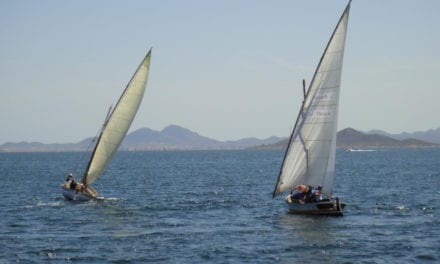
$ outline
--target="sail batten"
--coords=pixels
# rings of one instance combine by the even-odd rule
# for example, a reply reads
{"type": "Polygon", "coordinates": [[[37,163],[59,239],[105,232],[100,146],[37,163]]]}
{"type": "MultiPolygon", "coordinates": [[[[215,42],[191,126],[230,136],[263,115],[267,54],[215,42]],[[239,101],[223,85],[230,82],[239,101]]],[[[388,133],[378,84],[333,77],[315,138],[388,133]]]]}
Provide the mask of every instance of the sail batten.
{"type": "Polygon", "coordinates": [[[340,84],[341,80],[342,66],[350,3],[349,2],[332,34],[316,69],[294,126],[285,154],[276,185],[273,194],[275,196],[283,192],[292,186],[297,184],[322,185],[325,193],[331,196],[333,188],[336,142],[336,134],[338,114],[340,84]]]}
{"type": "Polygon", "coordinates": [[[81,181],[85,184],[91,184],[96,180],[105,168],[119,147],[133,120],[139,107],[143,97],[148,79],[149,68],[151,56],[151,49],[144,58],[129,82],[110,115],[107,119],[98,139],[97,143],[93,151],[91,158],[81,181]]]}

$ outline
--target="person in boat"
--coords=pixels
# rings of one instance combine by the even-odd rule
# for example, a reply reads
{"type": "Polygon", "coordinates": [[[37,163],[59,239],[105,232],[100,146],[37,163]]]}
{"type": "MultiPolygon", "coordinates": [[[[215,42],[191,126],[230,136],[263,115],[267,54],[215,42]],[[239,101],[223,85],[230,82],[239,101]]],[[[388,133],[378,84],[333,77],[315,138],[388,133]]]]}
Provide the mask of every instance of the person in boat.
{"type": "Polygon", "coordinates": [[[307,193],[311,190],[310,186],[304,185],[305,184],[301,184],[295,187],[292,187],[291,192],[291,198],[297,201],[302,204],[306,203],[307,199],[307,193]]]}
{"type": "Polygon", "coordinates": [[[317,202],[321,201],[323,199],[322,196],[322,186],[318,186],[317,188],[313,190],[314,194],[314,200],[317,202]]]}
{"type": "Polygon", "coordinates": [[[292,186],[290,198],[296,200],[300,203],[302,204],[306,203],[315,202],[321,200],[321,191],[322,187],[318,185],[318,189],[308,185],[301,184],[296,187],[296,188],[292,186]]]}
{"type": "Polygon", "coordinates": [[[74,189],[76,184],[74,180],[73,179],[73,175],[69,173],[67,177],[66,178],[64,185],[65,188],[70,189],[74,189]]]}
{"type": "Polygon", "coordinates": [[[72,174],[68,174],[67,179],[66,177],[66,181],[64,185],[64,186],[69,189],[77,191],[76,192],[76,193],[81,192],[83,192],[85,188],[83,184],[82,183],[78,183],[73,179],[73,175],[72,174]]]}

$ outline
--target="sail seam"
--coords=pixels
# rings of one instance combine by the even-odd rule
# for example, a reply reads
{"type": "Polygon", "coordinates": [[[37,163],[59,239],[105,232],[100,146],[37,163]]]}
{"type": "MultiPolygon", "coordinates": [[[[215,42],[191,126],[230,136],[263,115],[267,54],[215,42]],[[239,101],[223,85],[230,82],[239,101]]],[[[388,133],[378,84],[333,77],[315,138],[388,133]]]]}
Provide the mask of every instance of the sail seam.
{"type": "Polygon", "coordinates": [[[335,106],[338,104],[318,104],[317,103],[316,108],[327,106],[335,106]]]}
{"type": "Polygon", "coordinates": [[[337,53],[343,53],[344,51],[344,49],[338,49],[340,50],[329,51],[325,54],[327,55],[331,55],[337,53]]]}
{"type": "Polygon", "coordinates": [[[328,69],[316,72],[318,73],[316,74],[330,72],[342,71],[342,68],[336,68],[334,69],[328,69]]]}
{"type": "MultiPolygon", "coordinates": [[[[317,139],[315,140],[305,140],[305,142],[330,142],[333,140],[331,139],[327,139],[329,140],[325,139],[317,139]]],[[[293,141],[293,143],[297,142],[301,142],[299,141],[293,141]]]]}
{"type": "Polygon", "coordinates": [[[326,87],[321,87],[318,89],[322,90],[326,90],[337,89],[340,87],[336,86],[330,86],[326,87]]]}
{"type": "Polygon", "coordinates": [[[302,123],[305,124],[333,124],[337,122],[328,122],[322,121],[324,122],[312,121],[306,121],[302,123]]]}

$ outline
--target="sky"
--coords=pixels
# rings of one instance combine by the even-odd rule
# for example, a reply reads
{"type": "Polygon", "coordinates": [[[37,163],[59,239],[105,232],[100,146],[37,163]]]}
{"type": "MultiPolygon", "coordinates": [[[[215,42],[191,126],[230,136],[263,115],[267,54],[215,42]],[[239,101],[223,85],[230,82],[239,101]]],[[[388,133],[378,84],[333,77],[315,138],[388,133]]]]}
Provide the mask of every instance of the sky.
{"type": "MultiPolygon", "coordinates": [[[[159,131],[171,124],[182,126],[205,136],[220,140],[235,140],[246,137],[266,138],[272,136],[287,137],[291,132],[302,101],[302,78],[309,82],[330,36],[348,0],[287,0],[283,1],[243,0],[208,1],[201,0],[121,1],[103,0],[51,1],[0,0],[0,143],[21,141],[51,143],[77,142],[87,137],[96,135],[102,124],[109,106],[116,102],[138,65],[149,49],[153,47],[149,80],[144,98],[130,131],[145,127],[159,131]]],[[[392,133],[421,131],[440,127],[440,15],[440,0],[378,0],[358,1],[354,0],[351,5],[342,76],[338,129],[349,127],[364,131],[379,129],[392,133]]]]}

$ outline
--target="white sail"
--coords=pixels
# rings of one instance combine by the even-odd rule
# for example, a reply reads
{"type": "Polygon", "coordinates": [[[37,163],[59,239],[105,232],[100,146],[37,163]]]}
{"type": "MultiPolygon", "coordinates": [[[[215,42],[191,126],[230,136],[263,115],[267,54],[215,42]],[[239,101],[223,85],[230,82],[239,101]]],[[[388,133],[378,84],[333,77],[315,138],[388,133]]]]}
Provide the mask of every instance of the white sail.
{"type": "Polygon", "coordinates": [[[288,189],[293,185],[304,184],[315,186],[321,185],[325,194],[332,195],[335,167],[336,136],[337,128],[338,112],[340,84],[344,49],[350,5],[349,3],[339,21],[329,41],[307,92],[288,145],[275,189],[273,195],[275,196],[283,192],[288,189]]]}
{"type": "Polygon", "coordinates": [[[85,184],[92,184],[102,172],[115,153],[126,134],[134,118],[143,97],[147,82],[151,55],[151,49],[141,63],[121,96],[113,111],[105,123],[94,150],[88,166],[81,181],[85,184]]]}

